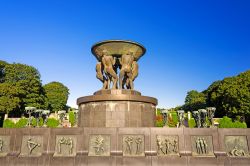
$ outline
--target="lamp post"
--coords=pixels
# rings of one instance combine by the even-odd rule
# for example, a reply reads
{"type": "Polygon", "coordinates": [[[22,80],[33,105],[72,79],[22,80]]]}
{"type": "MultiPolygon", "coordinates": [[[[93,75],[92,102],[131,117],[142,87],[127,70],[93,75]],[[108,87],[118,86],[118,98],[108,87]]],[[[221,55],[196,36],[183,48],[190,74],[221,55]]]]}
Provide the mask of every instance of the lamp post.
{"type": "Polygon", "coordinates": [[[166,109],[162,109],[164,110],[160,110],[163,117],[163,125],[164,127],[168,127],[168,110],[166,109]]]}
{"type": "Polygon", "coordinates": [[[179,123],[178,127],[185,127],[184,122],[184,110],[178,110],[177,112],[179,123]]]}
{"type": "Polygon", "coordinates": [[[31,125],[31,115],[36,109],[36,107],[25,107],[25,110],[26,112],[29,116],[28,120],[28,124],[27,124],[29,128],[31,125]]]}
{"type": "Polygon", "coordinates": [[[44,122],[44,126],[47,126],[47,122],[50,112],[50,110],[43,110],[42,115],[44,122]]]}

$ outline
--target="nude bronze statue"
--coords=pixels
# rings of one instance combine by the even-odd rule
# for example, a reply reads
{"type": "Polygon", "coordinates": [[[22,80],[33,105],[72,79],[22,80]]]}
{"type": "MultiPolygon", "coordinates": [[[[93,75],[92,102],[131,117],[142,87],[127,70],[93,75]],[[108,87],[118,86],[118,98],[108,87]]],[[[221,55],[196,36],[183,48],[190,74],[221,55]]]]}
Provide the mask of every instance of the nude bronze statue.
{"type": "Polygon", "coordinates": [[[119,87],[120,89],[124,89],[124,85],[126,82],[126,85],[128,88],[133,90],[134,86],[133,84],[133,80],[132,75],[133,77],[132,70],[132,65],[134,61],[133,53],[129,51],[128,53],[122,55],[122,57],[120,59],[121,68],[119,76],[119,87]]]}
{"type": "Polygon", "coordinates": [[[96,76],[103,84],[102,90],[117,89],[117,88],[122,89],[129,89],[134,90],[134,80],[138,77],[139,66],[137,62],[141,57],[145,54],[146,50],[143,46],[138,43],[130,41],[120,40],[109,40],[101,42],[95,44],[91,49],[92,52],[98,61],[96,65],[96,76]]]}
{"type": "Polygon", "coordinates": [[[128,89],[132,89],[135,87],[131,88],[130,86],[130,82],[132,79],[132,84],[133,82],[138,75],[138,71],[139,67],[137,62],[135,61],[133,61],[132,66],[132,71],[131,69],[132,74],[131,79],[129,79],[123,80],[126,81],[126,88],[128,89]]]}
{"type": "MultiPolygon", "coordinates": [[[[116,59],[107,52],[107,50],[103,50],[102,52],[103,52],[101,59],[102,64],[104,68],[103,69],[105,75],[107,79],[107,87],[109,87],[111,82],[113,82],[112,89],[117,89],[117,84],[118,78],[116,73],[114,69],[114,66],[116,62],[116,59]]],[[[105,88],[106,84],[105,80],[103,81],[105,85],[104,86],[105,88]]],[[[100,74],[100,73],[101,72],[97,73],[100,74]]],[[[100,76],[101,75],[97,76],[100,77],[100,76]]]]}
{"type": "Polygon", "coordinates": [[[103,89],[108,89],[108,81],[106,77],[104,76],[103,71],[104,71],[104,67],[102,63],[100,62],[99,61],[96,65],[96,76],[103,84],[102,90],[103,89]]]}

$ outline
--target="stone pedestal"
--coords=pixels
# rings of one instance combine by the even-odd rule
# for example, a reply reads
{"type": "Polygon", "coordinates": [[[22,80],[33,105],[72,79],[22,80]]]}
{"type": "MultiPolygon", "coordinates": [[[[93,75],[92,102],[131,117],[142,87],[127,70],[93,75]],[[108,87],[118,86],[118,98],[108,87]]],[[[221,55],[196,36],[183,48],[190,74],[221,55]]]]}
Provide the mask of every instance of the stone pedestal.
{"type": "Polygon", "coordinates": [[[79,117],[78,126],[81,127],[154,127],[155,119],[155,114],[157,102],[157,99],[150,97],[145,96],[141,96],[141,93],[133,90],[101,90],[94,93],[94,95],[90,96],[81,97],[77,99],[77,103],[79,107],[79,117]]]}

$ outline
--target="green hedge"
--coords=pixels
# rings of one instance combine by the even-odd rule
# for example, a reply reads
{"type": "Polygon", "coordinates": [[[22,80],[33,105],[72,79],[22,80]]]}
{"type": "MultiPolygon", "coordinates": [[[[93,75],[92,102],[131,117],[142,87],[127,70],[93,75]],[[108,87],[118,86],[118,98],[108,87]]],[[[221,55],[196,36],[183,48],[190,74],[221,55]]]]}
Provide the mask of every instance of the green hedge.
{"type": "MultiPolygon", "coordinates": [[[[43,123],[43,118],[41,116],[39,119],[39,122],[38,126],[41,127],[43,126],[44,122],[43,123]]],[[[34,127],[36,127],[36,122],[37,124],[36,119],[37,118],[32,118],[31,126],[32,125],[34,127]]]]}
{"type": "Polygon", "coordinates": [[[69,114],[69,122],[71,123],[71,127],[73,127],[74,126],[76,122],[75,117],[75,115],[73,111],[70,111],[69,114]]]}
{"type": "Polygon", "coordinates": [[[48,118],[47,123],[47,127],[55,128],[58,127],[60,123],[59,120],[58,120],[54,118],[48,118]]]}
{"type": "Polygon", "coordinates": [[[226,116],[224,116],[219,122],[219,128],[247,128],[247,126],[245,122],[241,123],[243,122],[237,121],[237,120],[233,122],[232,119],[226,116]]]}
{"type": "Polygon", "coordinates": [[[28,121],[29,120],[25,118],[21,118],[17,123],[16,121],[15,128],[25,128],[27,125],[28,121]]]}
{"type": "Polygon", "coordinates": [[[191,118],[188,122],[189,128],[195,128],[196,124],[194,118],[191,118]]]}
{"type": "Polygon", "coordinates": [[[178,123],[178,117],[177,112],[171,112],[173,111],[169,112],[168,118],[169,116],[168,121],[168,126],[171,127],[176,127],[178,123]],[[172,118],[170,118],[170,113],[171,115],[172,118]]]}
{"type": "Polygon", "coordinates": [[[164,123],[163,125],[163,121],[156,121],[156,127],[163,127],[164,123]]]}
{"type": "Polygon", "coordinates": [[[8,119],[6,119],[5,121],[4,119],[3,128],[15,128],[15,124],[12,120],[8,119]]]}

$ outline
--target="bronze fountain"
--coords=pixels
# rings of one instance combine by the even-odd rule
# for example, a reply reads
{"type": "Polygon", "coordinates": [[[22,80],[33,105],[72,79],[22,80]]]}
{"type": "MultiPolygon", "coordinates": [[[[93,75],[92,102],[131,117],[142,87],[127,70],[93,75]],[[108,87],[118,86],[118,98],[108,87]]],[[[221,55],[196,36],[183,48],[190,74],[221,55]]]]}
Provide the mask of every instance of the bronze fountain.
{"type": "Polygon", "coordinates": [[[134,81],[138,75],[139,71],[139,67],[137,61],[145,54],[146,50],[141,44],[132,41],[124,40],[108,40],[97,43],[91,47],[91,51],[97,60],[96,69],[96,76],[102,83],[102,89],[94,93],[94,95],[77,98],[77,103],[79,107],[79,126],[84,127],[154,127],[155,112],[155,108],[157,104],[157,99],[145,96],[141,96],[140,92],[134,90],[134,81]],[[118,115],[119,119],[114,118],[114,115],[118,115]],[[99,114],[101,118],[94,118],[94,116],[98,116],[99,114]],[[108,115],[112,113],[113,117],[108,115]]]}

